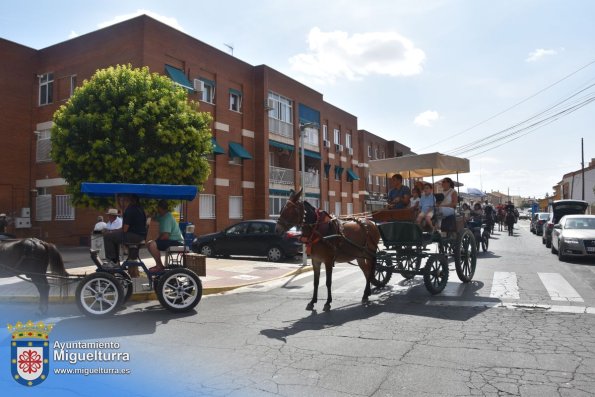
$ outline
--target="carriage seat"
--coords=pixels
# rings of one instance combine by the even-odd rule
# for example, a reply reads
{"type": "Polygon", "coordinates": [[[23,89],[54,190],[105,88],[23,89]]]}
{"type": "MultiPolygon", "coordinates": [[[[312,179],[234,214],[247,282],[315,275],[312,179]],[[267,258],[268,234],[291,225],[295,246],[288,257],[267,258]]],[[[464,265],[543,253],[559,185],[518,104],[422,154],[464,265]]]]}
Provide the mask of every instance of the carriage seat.
{"type": "Polygon", "coordinates": [[[136,243],[128,242],[123,242],[122,244],[126,247],[128,252],[127,256],[126,261],[138,261],[139,259],[139,252],[140,248],[144,247],[146,243],[144,239],[141,241],[136,243]]]}
{"type": "Polygon", "coordinates": [[[166,254],[165,263],[165,267],[172,266],[184,266],[184,256],[191,251],[189,249],[186,245],[182,245],[178,246],[169,246],[165,252],[166,254]]]}

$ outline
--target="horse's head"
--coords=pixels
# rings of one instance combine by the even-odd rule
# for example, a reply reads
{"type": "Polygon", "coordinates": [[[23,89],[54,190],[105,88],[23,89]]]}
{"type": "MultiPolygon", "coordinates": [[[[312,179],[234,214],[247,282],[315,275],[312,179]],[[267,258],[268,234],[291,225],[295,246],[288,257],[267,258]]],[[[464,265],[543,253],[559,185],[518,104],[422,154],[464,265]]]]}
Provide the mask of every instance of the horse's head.
{"type": "Polygon", "coordinates": [[[292,192],[288,200],[281,211],[276,226],[276,234],[282,234],[294,226],[299,226],[303,224],[304,216],[304,203],[300,199],[303,189],[301,189],[297,192],[292,192]]]}

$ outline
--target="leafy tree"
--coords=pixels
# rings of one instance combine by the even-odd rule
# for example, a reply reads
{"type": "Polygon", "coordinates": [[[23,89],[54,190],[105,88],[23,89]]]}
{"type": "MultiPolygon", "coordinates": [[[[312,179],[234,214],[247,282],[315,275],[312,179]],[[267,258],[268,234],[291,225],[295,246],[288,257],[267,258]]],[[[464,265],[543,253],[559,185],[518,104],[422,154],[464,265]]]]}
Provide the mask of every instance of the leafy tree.
{"type": "Polygon", "coordinates": [[[213,152],[210,127],[211,118],[209,114],[198,112],[198,104],[188,100],[186,90],[172,83],[170,79],[156,73],[150,73],[148,68],[134,69],[130,65],[98,70],[93,77],[76,90],[72,97],[54,115],[54,126],[52,130],[52,159],[56,162],[60,174],[68,183],[68,191],[72,196],[74,204],[102,208],[111,204],[114,200],[91,198],[80,193],[81,182],[155,183],[197,185],[200,189],[210,173],[210,168],[205,155],[213,152]]]}

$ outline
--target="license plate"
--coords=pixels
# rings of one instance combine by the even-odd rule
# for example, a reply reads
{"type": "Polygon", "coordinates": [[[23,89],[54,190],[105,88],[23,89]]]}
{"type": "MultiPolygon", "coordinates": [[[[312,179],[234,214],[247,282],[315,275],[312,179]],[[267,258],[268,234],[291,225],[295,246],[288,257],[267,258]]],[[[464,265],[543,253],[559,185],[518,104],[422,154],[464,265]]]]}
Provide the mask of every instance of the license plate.
{"type": "Polygon", "coordinates": [[[595,252],[595,247],[588,247],[586,248],[587,252],[595,252]]]}

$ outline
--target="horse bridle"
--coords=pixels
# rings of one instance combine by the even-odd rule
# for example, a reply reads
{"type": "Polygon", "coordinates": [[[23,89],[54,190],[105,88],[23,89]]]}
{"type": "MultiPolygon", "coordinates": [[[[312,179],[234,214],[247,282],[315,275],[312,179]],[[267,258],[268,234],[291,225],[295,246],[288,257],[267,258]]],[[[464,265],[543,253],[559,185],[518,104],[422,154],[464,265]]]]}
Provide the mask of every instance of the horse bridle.
{"type": "Polygon", "coordinates": [[[299,223],[293,224],[279,217],[277,221],[283,227],[287,230],[294,226],[302,226],[304,222],[304,206],[303,202],[299,201],[297,203],[290,200],[288,200],[282,209],[280,213],[281,214],[285,211],[286,207],[290,204],[295,207],[297,207],[298,211],[301,215],[299,219],[299,223]]]}

